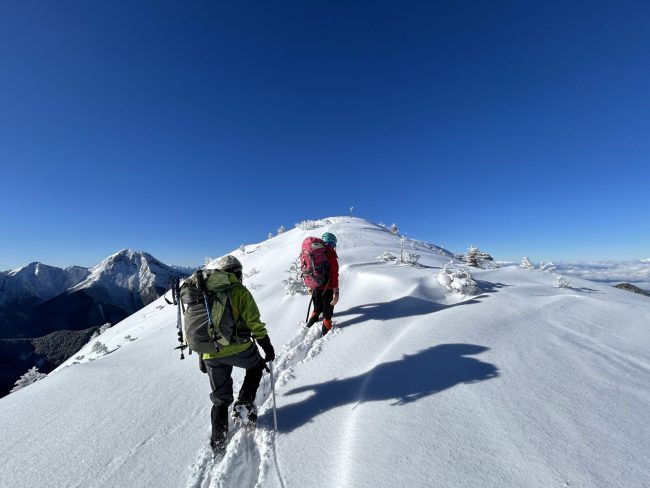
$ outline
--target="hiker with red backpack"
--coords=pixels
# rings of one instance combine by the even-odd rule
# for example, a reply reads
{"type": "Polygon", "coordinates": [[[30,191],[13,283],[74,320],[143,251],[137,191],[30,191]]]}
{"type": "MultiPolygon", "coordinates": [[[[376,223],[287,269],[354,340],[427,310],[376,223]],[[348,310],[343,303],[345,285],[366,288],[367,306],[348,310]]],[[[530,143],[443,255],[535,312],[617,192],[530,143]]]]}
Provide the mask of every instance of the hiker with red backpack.
{"type": "Polygon", "coordinates": [[[302,273],[305,284],[311,291],[314,309],[308,319],[306,326],[311,328],[320,318],[323,314],[322,335],[328,334],[332,327],[332,318],[335,306],[339,301],[338,264],[338,257],[336,251],[337,239],[335,235],[326,231],[320,239],[312,237],[306,238],[303,242],[300,259],[302,273]]]}

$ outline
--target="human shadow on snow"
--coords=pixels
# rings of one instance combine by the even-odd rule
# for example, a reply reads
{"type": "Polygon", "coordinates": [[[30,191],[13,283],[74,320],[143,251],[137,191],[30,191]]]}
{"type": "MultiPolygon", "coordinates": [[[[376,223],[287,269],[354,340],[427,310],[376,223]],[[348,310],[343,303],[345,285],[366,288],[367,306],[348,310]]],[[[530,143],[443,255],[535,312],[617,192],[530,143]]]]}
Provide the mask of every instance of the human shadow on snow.
{"type": "Polygon", "coordinates": [[[320,414],[332,409],[349,404],[362,404],[367,402],[393,400],[392,406],[405,405],[463,383],[469,384],[494,378],[499,375],[498,370],[494,365],[468,356],[479,354],[489,349],[485,347],[471,344],[441,344],[423,350],[411,355],[406,355],[401,359],[380,364],[365,373],[349,378],[305,386],[288,391],[284,396],[310,392],[309,397],[301,401],[278,408],[277,412],[279,432],[289,432],[311,421],[320,414]]]}
{"type": "Polygon", "coordinates": [[[389,302],[381,302],[361,305],[336,313],[336,318],[349,315],[358,315],[356,317],[341,321],[337,321],[336,327],[342,328],[370,320],[386,321],[396,319],[421,315],[425,315],[456,306],[479,303],[479,299],[488,296],[483,294],[468,300],[454,304],[448,305],[412,296],[405,296],[389,302]]]}

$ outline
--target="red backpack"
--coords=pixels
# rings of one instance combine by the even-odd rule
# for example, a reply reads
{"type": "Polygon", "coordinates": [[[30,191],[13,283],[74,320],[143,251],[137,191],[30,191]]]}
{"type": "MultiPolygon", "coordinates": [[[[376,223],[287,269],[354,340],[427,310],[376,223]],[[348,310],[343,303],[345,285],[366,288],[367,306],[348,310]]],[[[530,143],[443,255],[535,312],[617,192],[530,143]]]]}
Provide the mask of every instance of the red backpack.
{"type": "Polygon", "coordinates": [[[308,237],[303,242],[301,252],[299,257],[302,277],[306,286],[313,289],[321,286],[325,284],[329,281],[329,263],[327,257],[326,244],[322,239],[314,237],[308,237]]]}

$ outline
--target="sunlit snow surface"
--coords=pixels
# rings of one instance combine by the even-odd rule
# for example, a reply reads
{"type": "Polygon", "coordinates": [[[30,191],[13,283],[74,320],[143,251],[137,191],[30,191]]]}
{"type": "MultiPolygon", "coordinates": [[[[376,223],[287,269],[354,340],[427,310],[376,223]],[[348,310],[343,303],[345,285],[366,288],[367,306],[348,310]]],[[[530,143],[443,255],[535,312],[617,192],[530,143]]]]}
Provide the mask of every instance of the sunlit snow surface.
{"type": "MultiPolygon", "coordinates": [[[[474,297],[447,293],[437,281],[438,271],[451,260],[444,250],[418,242],[406,241],[407,251],[421,255],[417,268],[378,261],[385,251],[400,256],[399,237],[372,223],[357,218],[332,218],[326,226],[306,232],[297,228],[234,253],[248,271],[257,270],[244,281],[257,300],[277,353],[275,365],[278,431],[273,433],[271,387],[266,374],[258,393],[259,417],[257,429],[233,429],[225,458],[214,463],[207,449],[210,407],[208,378],[199,371],[195,354],[180,362],[176,341],[176,309],[159,299],[98,337],[108,354],[90,344],[48,377],[0,400],[0,487],[374,487],[650,487],[650,424],[650,298],[573,277],[570,288],[553,287],[557,274],[508,267],[494,270],[471,270],[481,290],[474,297]],[[304,295],[289,296],[282,285],[305,237],[328,231],[338,235],[341,270],[341,301],[336,307],[334,331],[321,339],[318,325],[307,331],[303,326],[310,298],[304,295]]],[[[235,370],[235,388],[239,387],[243,372],[235,370]]]]}

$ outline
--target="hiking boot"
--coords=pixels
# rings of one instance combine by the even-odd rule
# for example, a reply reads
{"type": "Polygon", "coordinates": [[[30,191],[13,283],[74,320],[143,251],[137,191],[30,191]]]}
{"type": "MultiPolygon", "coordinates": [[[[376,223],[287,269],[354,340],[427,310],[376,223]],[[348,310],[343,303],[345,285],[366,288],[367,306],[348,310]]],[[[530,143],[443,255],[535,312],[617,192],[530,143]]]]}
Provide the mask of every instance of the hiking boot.
{"type": "Polygon", "coordinates": [[[308,328],[312,326],[318,321],[320,314],[315,312],[312,312],[307,322],[306,327],[308,328]]]}
{"type": "Polygon", "coordinates": [[[327,334],[332,328],[333,324],[331,319],[323,319],[322,332],[322,334],[323,336],[327,334]]]}
{"type": "Polygon", "coordinates": [[[216,439],[211,439],[210,444],[213,454],[213,456],[223,456],[225,453],[227,445],[227,433],[223,432],[218,435],[216,439]]]}
{"type": "Polygon", "coordinates": [[[240,422],[244,424],[252,424],[256,422],[257,418],[257,409],[255,405],[251,402],[241,401],[236,401],[233,405],[232,417],[236,422],[240,422]]]}

